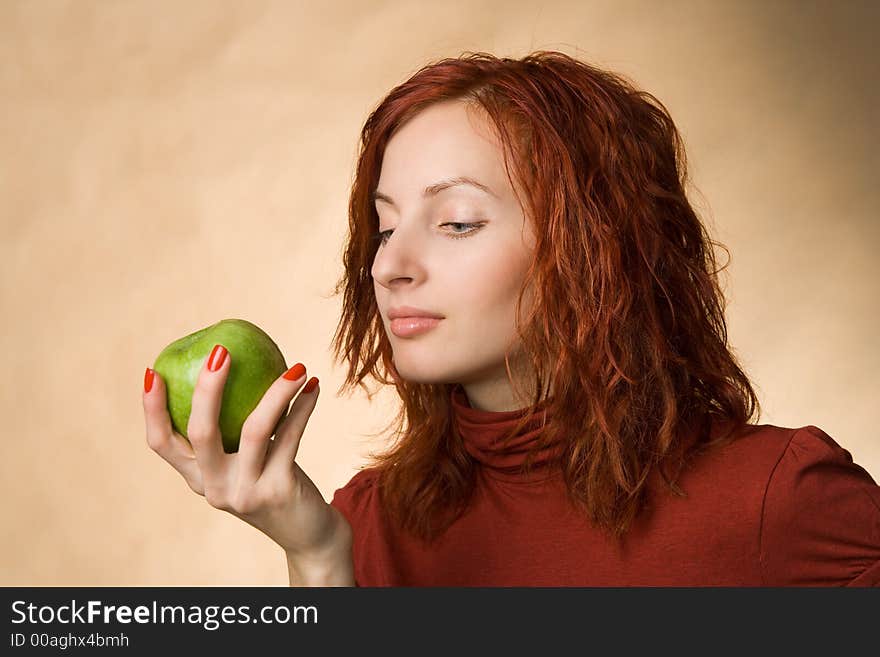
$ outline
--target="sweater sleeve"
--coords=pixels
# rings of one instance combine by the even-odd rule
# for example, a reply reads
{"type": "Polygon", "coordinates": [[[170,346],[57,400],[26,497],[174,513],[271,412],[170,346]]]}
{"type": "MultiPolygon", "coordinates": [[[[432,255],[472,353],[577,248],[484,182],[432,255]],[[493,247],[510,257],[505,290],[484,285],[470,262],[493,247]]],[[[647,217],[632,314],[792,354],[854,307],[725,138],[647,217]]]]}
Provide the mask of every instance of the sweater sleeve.
{"type": "Polygon", "coordinates": [[[765,491],[760,536],[760,549],[763,578],[766,586],[880,586],[880,488],[865,469],[853,462],[851,455],[823,431],[811,425],[795,431],[772,471],[765,491]]]}
{"type": "Polygon", "coordinates": [[[366,505],[368,496],[364,494],[372,479],[372,473],[368,470],[362,470],[355,474],[345,486],[336,490],[330,504],[336,508],[345,516],[352,528],[355,544],[353,549],[355,562],[355,587],[361,587],[357,577],[358,569],[358,560],[359,552],[358,539],[362,537],[364,530],[362,525],[366,518],[367,512],[366,505]]]}

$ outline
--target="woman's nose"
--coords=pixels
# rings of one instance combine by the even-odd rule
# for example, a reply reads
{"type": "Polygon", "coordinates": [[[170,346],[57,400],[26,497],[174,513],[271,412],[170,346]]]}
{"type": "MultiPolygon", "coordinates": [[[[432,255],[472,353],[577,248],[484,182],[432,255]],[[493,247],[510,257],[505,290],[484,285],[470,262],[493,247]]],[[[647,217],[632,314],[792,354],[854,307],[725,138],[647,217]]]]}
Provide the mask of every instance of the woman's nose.
{"type": "Polygon", "coordinates": [[[425,254],[424,245],[416,231],[404,225],[397,225],[390,234],[386,234],[384,244],[380,243],[375,255],[371,271],[373,279],[384,285],[389,286],[392,281],[402,277],[409,278],[417,278],[424,269],[423,261],[425,254]]]}

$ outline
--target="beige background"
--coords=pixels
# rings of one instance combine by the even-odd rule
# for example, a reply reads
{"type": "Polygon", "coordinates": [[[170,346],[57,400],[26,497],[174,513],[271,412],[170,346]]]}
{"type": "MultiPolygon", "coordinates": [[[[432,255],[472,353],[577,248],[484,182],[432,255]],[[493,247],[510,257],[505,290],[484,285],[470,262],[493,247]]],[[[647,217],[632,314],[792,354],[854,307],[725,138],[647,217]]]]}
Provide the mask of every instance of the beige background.
{"type": "Polygon", "coordinates": [[[263,534],[209,505],[145,444],[141,398],[142,371],[168,342],[225,317],[246,317],[273,335],[290,363],[301,361],[322,381],[322,394],[303,441],[299,461],[329,499],[378,443],[368,438],[390,418],[392,398],[336,398],[343,372],[331,366],[330,344],[341,302],[329,294],[339,273],[349,191],[361,123],[383,95],[429,60],[476,49],[519,57],[534,49],[556,49],[627,75],[666,104],[684,135],[696,188],[694,202],[733,257],[726,279],[730,340],[757,385],[768,423],[788,426],[819,425],[880,480],[878,314],[878,67],[873,33],[880,11],[870,2],[510,2],[343,2],[3,1],[0,5],[0,287],[3,439],[0,585],[285,585],[288,578],[281,550],[263,534]]]}

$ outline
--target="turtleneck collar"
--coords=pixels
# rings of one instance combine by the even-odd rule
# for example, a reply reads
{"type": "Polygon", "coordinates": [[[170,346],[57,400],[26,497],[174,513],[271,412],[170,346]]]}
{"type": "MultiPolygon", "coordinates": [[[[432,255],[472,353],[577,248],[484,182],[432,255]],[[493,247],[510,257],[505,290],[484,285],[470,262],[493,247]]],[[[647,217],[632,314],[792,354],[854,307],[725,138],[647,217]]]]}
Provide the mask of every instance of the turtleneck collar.
{"type": "Polygon", "coordinates": [[[548,469],[548,462],[561,447],[558,443],[544,447],[533,457],[531,471],[527,476],[522,470],[527,453],[537,445],[547,414],[548,399],[543,400],[534,408],[538,411],[521,430],[503,445],[502,440],[529,411],[529,407],[511,411],[485,411],[471,407],[464,389],[459,383],[451,389],[451,401],[453,425],[462,439],[466,450],[483,468],[485,473],[497,479],[509,481],[533,483],[551,478],[555,473],[548,469]]]}

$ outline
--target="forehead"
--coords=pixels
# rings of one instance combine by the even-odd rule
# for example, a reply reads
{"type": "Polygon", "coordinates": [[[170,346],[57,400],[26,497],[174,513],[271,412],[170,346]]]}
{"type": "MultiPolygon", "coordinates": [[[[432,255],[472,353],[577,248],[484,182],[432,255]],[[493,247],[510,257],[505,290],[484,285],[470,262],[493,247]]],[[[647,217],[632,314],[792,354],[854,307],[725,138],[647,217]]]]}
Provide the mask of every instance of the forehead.
{"type": "Polygon", "coordinates": [[[427,107],[408,121],[391,137],[384,152],[378,188],[394,196],[413,196],[426,186],[446,177],[467,176],[480,180],[500,195],[505,194],[509,184],[504,168],[503,155],[500,142],[495,137],[491,123],[481,110],[460,101],[445,101],[427,107]]]}

